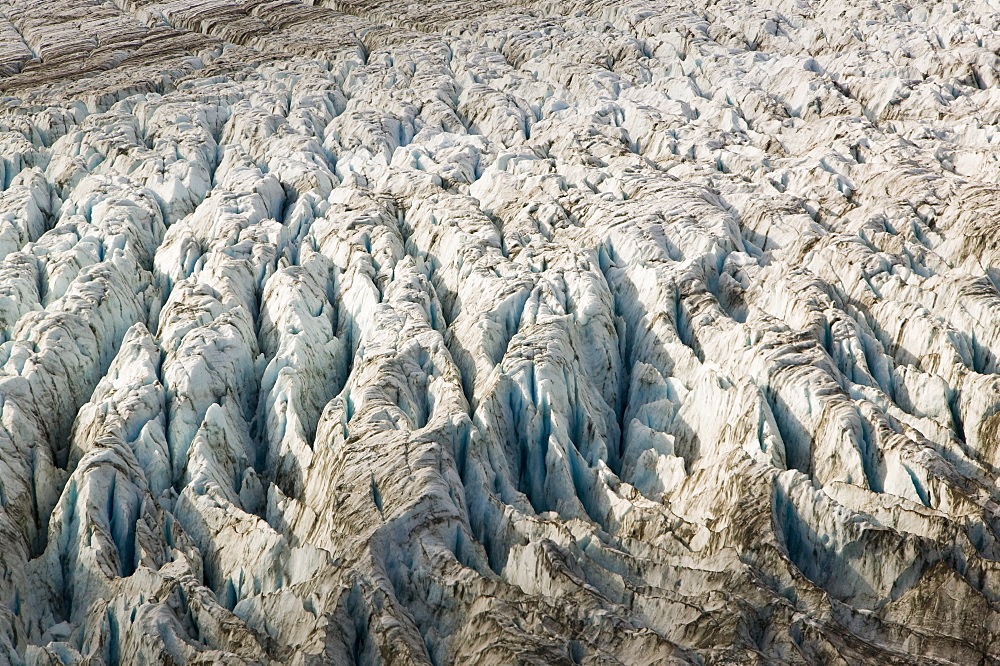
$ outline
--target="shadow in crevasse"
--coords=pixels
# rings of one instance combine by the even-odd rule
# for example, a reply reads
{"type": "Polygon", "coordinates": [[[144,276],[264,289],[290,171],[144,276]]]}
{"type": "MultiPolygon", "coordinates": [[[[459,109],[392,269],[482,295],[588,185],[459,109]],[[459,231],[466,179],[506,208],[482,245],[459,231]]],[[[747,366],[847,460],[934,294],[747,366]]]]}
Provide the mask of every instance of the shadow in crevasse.
{"type": "MultiPolygon", "coordinates": [[[[995,307],[1000,300],[1000,289],[997,288],[996,283],[989,274],[989,269],[986,275],[973,280],[960,290],[960,297],[987,301],[989,307],[995,307]]],[[[1000,371],[1000,361],[990,348],[978,342],[974,333],[968,337],[972,349],[974,370],[981,374],[994,374],[1000,371]]]]}
{"type": "Polygon", "coordinates": [[[789,558],[798,570],[809,580],[825,590],[834,598],[858,608],[872,609],[887,596],[889,590],[876,590],[857,568],[855,561],[875,556],[864,539],[840,543],[837,535],[820,534],[801,513],[794,501],[780,485],[775,485],[772,503],[774,527],[781,538],[789,558]]]}
{"type": "Polygon", "coordinates": [[[812,458],[813,438],[807,427],[801,422],[775,386],[769,385],[765,390],[761,392],[773,416],[784,446],[786,466],[790,469],[796,469],[812,478],[813,469],[812,458]]]}
{"type": "Polygon", "coordinates": [[[702,452],[701,438],[684,417],[680,410],[675,416],[672,422],[672,433],[674,437],[674,453],[684,459],[685,473],[690,474],[695,463],[700,459],[702,452]]]}
{"type": "MultiPolygon", "coordinates": [[[[626,270],[618,267],[610,253],[602,258],[602,269],[614,299],[616,315],[624,322],[624,330],[618,335],[622,340],[620,347],[622,373],[620,378],[622,389],[616,408],[619,421],[620,440],[619,455],[624,460],[630,444],[626,437],[630,431],[628,421],[639,416],[644,405],[668,399],[677,409],[671,414],[664,414],[659,423],[643,422],[644,426],[673,435],[673,453],[683,459],[686,473],[690,473],[704,453],[703,447],[714,444],[705,440],[706,431],[699,428],[698,412],[703,411],[700,407],[689,414],[684,408],[684,401],[667,386],[633,385],[633,371],[639,364],[650,366],[668,383],[675,374],[676,360],[666,342],[684,344],[699,362],[704,362],[705,355],[691,320],[703,309],[718,303],[717,298],[701,280],[691,277],[681,285],[671,282],[669,299],[657,302],[657,307],[648,307],[639,299],[642,287],[634,281],[626,270]],[[675,337],[667,341],[662,338],[671,328],[675,337]]],[[[634,481],[624,475],[622,481],[634,481]]]]}

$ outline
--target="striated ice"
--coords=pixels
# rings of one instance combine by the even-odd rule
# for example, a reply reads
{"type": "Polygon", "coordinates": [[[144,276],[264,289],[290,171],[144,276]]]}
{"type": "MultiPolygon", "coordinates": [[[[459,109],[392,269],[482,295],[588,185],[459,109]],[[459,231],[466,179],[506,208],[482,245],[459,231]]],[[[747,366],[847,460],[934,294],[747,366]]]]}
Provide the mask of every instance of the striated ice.
{"type": "Polygon", "coordinates": [[[0,664],[43,666],[135,664],[995,664],[1000,650],[1000,234],[998,230],[1000,23],[990,2],[780,2],[772,6],[656,0],[395,3],[381,0],[6,1],[0,16],[0,664]]]}

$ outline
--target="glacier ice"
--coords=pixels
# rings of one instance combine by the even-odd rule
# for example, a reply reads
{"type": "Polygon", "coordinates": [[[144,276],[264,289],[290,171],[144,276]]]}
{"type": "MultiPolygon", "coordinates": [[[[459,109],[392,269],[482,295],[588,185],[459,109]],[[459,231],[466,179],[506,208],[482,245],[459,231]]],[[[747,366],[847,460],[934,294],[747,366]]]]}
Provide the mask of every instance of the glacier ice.
{"type": "Polygon", "coordinates": [[[996,664],[1000,658],[1000,164],[1000,20],[991,2],[782,1],[773,5],[642,0],[392,2],[388,0],[4,0],[0,19],[0,664],[23,666],[142,664],[996,664]]]}

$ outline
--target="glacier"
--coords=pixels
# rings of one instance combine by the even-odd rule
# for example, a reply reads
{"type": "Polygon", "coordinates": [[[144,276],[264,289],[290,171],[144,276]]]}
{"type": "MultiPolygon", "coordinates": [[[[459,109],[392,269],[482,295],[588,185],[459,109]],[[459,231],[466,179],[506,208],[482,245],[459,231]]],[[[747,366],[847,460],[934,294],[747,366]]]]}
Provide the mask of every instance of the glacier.
{"type": "Polygon", "coordinates": [[[474,665],[1000,664],[1000,32],[996,3],[979,0],[778,0],[767,5],[733,0],[426,0],[0,0],[0,665],[109,666],[120,664],[474,665]]]}

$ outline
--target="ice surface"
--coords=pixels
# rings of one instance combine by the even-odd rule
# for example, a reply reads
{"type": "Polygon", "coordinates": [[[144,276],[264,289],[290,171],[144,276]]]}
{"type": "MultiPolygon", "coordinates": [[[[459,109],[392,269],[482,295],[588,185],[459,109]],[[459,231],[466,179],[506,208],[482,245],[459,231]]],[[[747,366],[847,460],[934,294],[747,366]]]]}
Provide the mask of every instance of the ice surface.
{"type": "Polygon", "coordinates": [[[571,2],[158,0],[7,0],[0,9],[0,665],[140,664],[993,664],[1000,649],[1000,202],[999,179],[1000,23],[990,3],[782,2],[775,4],[608,0],[571,2]]]}

